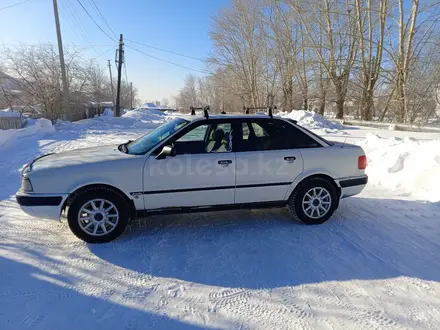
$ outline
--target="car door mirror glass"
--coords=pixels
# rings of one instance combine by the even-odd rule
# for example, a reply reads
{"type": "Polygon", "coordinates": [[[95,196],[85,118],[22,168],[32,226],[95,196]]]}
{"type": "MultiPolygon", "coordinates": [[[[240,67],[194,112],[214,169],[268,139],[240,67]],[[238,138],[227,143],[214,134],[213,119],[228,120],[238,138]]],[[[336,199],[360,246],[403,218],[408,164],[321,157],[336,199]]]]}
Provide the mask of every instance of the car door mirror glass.
{"type": "Polygon", "coordinates": [[[165,145],[162,150],[158,155],[156,158],[157,159],[163,159],[167,157],[175,157],[176,155],[176,151],[174,146],[172,145],[165,145]]]}

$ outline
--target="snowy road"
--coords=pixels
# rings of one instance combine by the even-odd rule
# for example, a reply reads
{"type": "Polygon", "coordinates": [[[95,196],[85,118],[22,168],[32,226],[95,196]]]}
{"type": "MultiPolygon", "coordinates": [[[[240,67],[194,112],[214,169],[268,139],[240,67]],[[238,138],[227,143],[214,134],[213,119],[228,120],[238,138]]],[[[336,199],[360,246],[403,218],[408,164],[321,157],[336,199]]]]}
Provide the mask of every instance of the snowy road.
{"type": "Polygon", "coordinates": [[[439,203],[424,202],[373,186],[368,187],[360,196],[344,200],[330,222],[319,226],[304,226],[293,222],[286,210],[243,211],[154,217],[149,222],[139,221],[117,241],[103,245],[88,245],[78,240],[70,233],[66,224],[35,219],[22,213],[12,198],[19,185],[19,167],[41,153],[123,141],[143,132],[135,129],[128,132],[117,129],[101,131],[87,129],[58,132],[44,135],[41,139],[25,138],[1,151],[10,158],[0,165],[0,329],[183,329],[214,328],[231,329],[373,329],[392,328],[440,329],[440,323],[440,207],[439,203]]]}

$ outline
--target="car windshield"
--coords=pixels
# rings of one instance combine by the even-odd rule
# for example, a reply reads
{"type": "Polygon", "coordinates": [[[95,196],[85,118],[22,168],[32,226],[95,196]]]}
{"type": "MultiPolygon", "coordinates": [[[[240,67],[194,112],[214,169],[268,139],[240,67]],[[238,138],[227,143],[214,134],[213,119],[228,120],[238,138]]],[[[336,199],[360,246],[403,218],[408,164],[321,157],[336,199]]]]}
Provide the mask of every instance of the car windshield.
{"type": "Polygon", "coordinates": [[[177,118],[160,126],[154,130],[150,132],[144,136],[139,138],[136,140],[131,142],[126,145],[127,152],[128,154],[139,155],[144,154],[152,149],[156,145],[175,132],[189,123],[190,122],[181,118],[177,118]]]}

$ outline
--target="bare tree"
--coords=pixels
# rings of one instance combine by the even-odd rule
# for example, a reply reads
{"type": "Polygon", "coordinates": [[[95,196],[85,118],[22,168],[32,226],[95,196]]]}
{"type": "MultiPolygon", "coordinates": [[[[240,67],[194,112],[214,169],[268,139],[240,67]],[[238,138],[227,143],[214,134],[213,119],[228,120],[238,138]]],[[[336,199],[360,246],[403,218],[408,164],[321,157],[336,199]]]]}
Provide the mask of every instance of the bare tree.
{"type": "Polygon", "coordinates": [[[252,106],[258,106],[262,105],[261,95],[259,91],[259,80],[263,72],[262,67],[262,52],[264,40],[260,22],[260,1],[256,0],[231,0],[231,5],[219,11],[214,20],[213,28],[210,33],[214,48],[210,63],[216,67],[227,67],[234,75],[235,80],[240,81],[238,93],[244,98],[246,102],[252,106]]]}
{"type": "Polygon", "coordinates": [[[395,59],[397,78],[397,82],[396,87],[399,100],[400,103],[396,118],[399,123],[402,123],[406,121],[408,102],[406,94],[406,85],[408,73],[410,69],[411,60],[411,56],[413,49],[413,42],[415,34],[416,24],[419,12],[419,0],[412,0],[412,5],[410,14],[407,22],[404,21],[404,0],[398,0],[399,6],[399,22],[398,20],[399,37],[397,59],[395,59]]]}
{"type": "Polygon", "coordinates": [[[350,75],[358,49],[356,19],[353,13],[353,5],[348,1],[344,3],[337,0],[324,0],[320,2],[303,3],[295,0],[291,0],[290,3],[297,13],[299,17],[310,42],[310,46],[315,52],[320,62],[325,69],[335,88],[335,101],[337,110],[336,117],[343,118],[344,112],[344,107],[350,75]],[[320,32],[322,32],[323,42],[321,46],[318,41],[320,32]],[[323,51],[319,50],[323,47],[323,51]]]}
{"type": "Polygon", "coordinates": [[[393,91],[393,97],[387,110],[390,118],[400,123],[420,121],[424,116],[425,110],[420,104],[430,104],[435,97],[432,91],[432,79],[420,79],[420,72],[425,72],[430,76],[429,71],[425,71],[426,67],[435,63],[439,45],[437,41],[440,36],[439,30],[440,14],[440,3],[436,1],[428,1],[412,0],[408,2],[401,0],[396,0],[395,5],[391,7],[388,16],[385,44],[383,48],[385,63],[381,64],[387,68],[385,77],[389,80],[393,91]],[[420,119],[416,114],[420,112],[420,119]]]}
{"type": "MultiPolygon", "coordinates": [[[[61,75],[56,47],[50,44],[41,44],[36,46],[22,45],[14,47],[4,48],[1,53],[4,60],[4,69],[14,83],[16,89],[20,91],[20,103],[39,108],[45,117],[54,120],[62,116],[62,98],[61,75]]],[[[110,82],[102,66],[93,61],[83,59],[81,51],[66,49],[65,54],[66,70],[69,88],[69,100],[76,119],[82,119],[85,113],[85,103],[90,101],[99,102],[112,101],[110,82]]],[[[129,108],[131,93],[130,86],[124,84],[122,91],[122,98],[125,102],[123,106],[129,108]]],[[[6,95],[8,91],[2,87],[0,94],[6,95]]],[[[134,97],[138,91],[134,87],[134,97]]]]}
{"type": "Polygon", "coordinates": [[[361,109],[360,113],[363,120],[372,120],[373,115],[372,113],[374,102],[374,89],[379,77],[381,71],[382,59],[384,45],[386,24],[388,16],[388,8],[389,4],[388,0],[382,0],[378,1],[372,0],[355,0],[355,8],[358,24],[359,48],[362,71],[362,77],[361,81],[362,91],[362,95],[360,105],[361,109]]]}
{"type": "Polygon", "coordinates": [[[40,45],[36,47],[18,46],[13,49],[5,49],[2,54],[6,60],[8,71],[21,91],[25,93],[32,103],[40,105],[52,120],[61,114],[61,102],[60,73],[58,61],[55,48],[50,45],[40,45]]]}
{"type": "Polygon", "coordinates": [[[288,110],[292,110],[293,106],[293,91],[294,93],[293,79],[295,72],[295,63],[297,55],[297,41],[294,37],[294,25],[293,16],[291,12],[285,10],[280,2],[274,2],[267,5],[267,24],[272,33],[266,33],[266,37],[274,50],[274,56],[275,64],[278,68],[282,94],[282,108],[288,110]]]}
{"type": "MultiPolygon", "coordinates": [[[[326,104],[327,98],[327,94],[329,87],[330,83],[330,79],[328,78],[328,74],[322,62],[323,61],[318,61],[318,83],[319,95],[318,93],[319,104],[318,113],[323,116],[325,111],[326,104]]],[[[319,59],[324,59],[323,43],[323,39],[321,31],[318,36],[319,44],[318,42],[319,59]]],[[[315,71],[316,73],[316,68],[315,71]]]]}

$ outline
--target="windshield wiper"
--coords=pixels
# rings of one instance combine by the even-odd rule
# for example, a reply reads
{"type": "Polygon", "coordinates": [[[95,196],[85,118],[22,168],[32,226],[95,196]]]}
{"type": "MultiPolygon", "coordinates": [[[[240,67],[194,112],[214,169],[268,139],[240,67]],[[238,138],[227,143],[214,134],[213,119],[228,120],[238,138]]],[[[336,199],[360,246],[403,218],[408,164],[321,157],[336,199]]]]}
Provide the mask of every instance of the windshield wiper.
{"type": "Polygon", "coordinates": [[[118,147],[119,150],[125,153],[128,153],[128,150],[127,145],[133,141],[134,140],[128,140],[127,142],[120,145],[118,147]]]}

